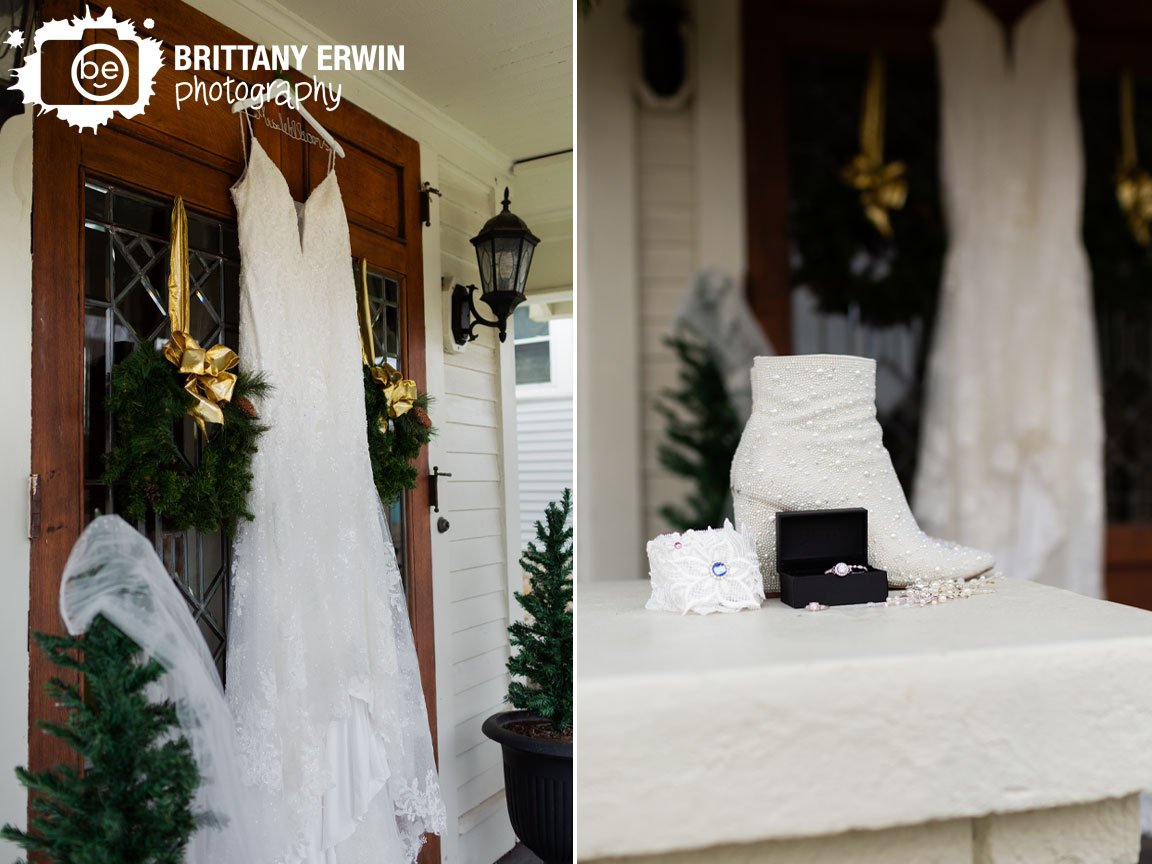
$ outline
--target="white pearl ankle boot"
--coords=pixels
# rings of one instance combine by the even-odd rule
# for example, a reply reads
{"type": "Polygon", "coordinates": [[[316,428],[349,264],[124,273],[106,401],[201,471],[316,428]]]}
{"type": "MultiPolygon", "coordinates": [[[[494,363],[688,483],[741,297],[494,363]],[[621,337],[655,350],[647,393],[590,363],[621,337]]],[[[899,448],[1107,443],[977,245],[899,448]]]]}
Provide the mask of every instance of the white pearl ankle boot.
{"type": "Polygon", "coordinates": [[[919,579],[967,579],[989,571],[995,562],[990,554],[927,536],[916,523],[882,441],[882,431],[875,414],[875,363],[872,359],[835,355],[756,357],[752,371],[753,411],[736,451],[731,476],[736,524],[754,536],[767,592],[780,590],[776,568],[775,515],[777,511],[861,507],[868,510],[869,559],[873,566],[887,571],[890,586],[903,588],[919,579]]]}

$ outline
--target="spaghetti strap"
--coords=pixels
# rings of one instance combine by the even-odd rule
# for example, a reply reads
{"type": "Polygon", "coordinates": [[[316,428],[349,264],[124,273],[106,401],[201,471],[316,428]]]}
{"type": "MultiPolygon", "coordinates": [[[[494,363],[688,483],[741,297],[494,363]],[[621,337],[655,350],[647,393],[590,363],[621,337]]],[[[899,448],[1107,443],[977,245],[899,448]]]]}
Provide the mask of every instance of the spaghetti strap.
{"type": "Polygon", "coordinates": [[[251,122],[251,118],[248,110],[239,111],[242,117],[240,125],[242,149],[246,162],[249,157],[250,151],[250,141],[254,141],[254,133],[251,122]],[[247,125],[247,137],[245,134],[245,125],[247,125]]]}

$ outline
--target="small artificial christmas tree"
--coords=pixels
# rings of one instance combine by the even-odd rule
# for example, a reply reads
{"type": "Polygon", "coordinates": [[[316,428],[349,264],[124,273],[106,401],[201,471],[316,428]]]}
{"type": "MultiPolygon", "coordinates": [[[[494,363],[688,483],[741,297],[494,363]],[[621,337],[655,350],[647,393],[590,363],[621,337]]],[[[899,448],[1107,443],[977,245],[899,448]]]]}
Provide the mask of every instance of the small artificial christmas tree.
{"type": "Polygon", "coordinates": [[[563,732],[571,727],[573,711],[573,667],[572,563],[571,490],[565,489],[560,503],[551,502],[546,509],[544,522],[536,521],[536,540],[529,543],[520,561],[530,580],[530,592],[516,593],[515,598],[528,615],[528,620],[513,623],[509,629],[514,653],[506,666],[514,679],[509,687],[509,700],[514,707],[531,712],[549,721],[556,732],[563,732]]]}
{"type": "Polygon", "coordinates": [[[84,638],[36,634],[36,640],[57,666],[82,674],[85,688],[54,678],[48,692],[70,713],[65,724],[41,723],[42,728],[74,749],[83,761],[84,771],[65,765],[36,773],[17,767],[17,778],[33,793],[32,824],[28,833],[6,824],[0,835],[53,864],[183,864],[186,844],[199,826],[211,820],[193,813],[192,804],[201,778],[187,739],[180,735],[175,705],[169,701],[158,703],[149,700],[146,689],[165,673],[156,660],[145,660],[138,646],[103,617],[97,617],[84,638]]]}
{"type": "Polygon", "coordinates": [[[686,499],[686,508],[670,505],[661,506],[661,514],[676,531],[720,527],[728,514],[731,464],[740,438],[740,426],[719,369],[705,347],[682,336],[666,339],[666,344],[675,350],[681,364],[678,389],[665,391],[655,408],[666,420],[667,442],[659,447],[658,454],[661,464],[672,473],[691,480],[695,488],[686,499]]]}

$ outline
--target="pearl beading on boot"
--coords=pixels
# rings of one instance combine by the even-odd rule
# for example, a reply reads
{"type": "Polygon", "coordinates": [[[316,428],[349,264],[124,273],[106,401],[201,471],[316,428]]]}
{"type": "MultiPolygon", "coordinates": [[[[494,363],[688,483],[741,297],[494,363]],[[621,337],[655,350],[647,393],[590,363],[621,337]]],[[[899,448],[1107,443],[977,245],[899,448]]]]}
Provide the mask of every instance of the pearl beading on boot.
{"type": "Polygon", "coordinates": [[[927,536],[917,526],[882,441],[882,431],[875,414],[875,362],[871,359],[837,355],[805,355],[789,357],[757,357],[752,370],[753,410],[734,457],[731,480],[737,526],[754,535],[767,591],[779,591],[775,560],[775,515],[778,511],[862,507],[868,509],[870,562],[888,572],[890,585],[901,588],[920,580],[968,579],[989,570],[994,562],[989,554],[927,536]]]}

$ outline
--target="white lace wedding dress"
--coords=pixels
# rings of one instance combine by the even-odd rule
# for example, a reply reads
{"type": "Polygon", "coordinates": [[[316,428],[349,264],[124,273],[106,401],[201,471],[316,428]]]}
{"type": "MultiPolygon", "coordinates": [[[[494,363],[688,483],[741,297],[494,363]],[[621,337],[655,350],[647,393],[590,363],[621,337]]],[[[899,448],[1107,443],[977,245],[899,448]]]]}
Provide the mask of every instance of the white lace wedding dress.
{"type": "Polygon", "coordinates": [[[1075,35],[1063,0],[1042,0],[1024,12],[1006,43],[1003,25],[978,0],[947,0],[937,36],[941,91],[942,173],[949,237],[939,313],[928,372],[926,409],[914,499],[917,518],[928,532],[994,552],[999,567],[1009,576],[1036,580],[1093,595],[1100,594],[1103,523],[1102,413],[1089,270],[1081,239],[1083,160],[1076,98],[1075,35]]]}
{"type": "Polygon", "coordinates": [[[250,509],[255,519],[242,525],[235,542],[226,690],[237,726],[240,769],[254,809],[256,861],[228,864],[390,864],[415,860],[424,832],[442,833],[445,818],[404,593],[384,514],[374,487],[367,447],[360,349],[348,225],[333,167],[303,205],[296,205],[278,168],[253,138],[247,169],[232,191],[237,210],[241,257],[240,354],[247,368],[264,371],[274,389],[258,407],[269,428],[254,459],[250,509]]]}

